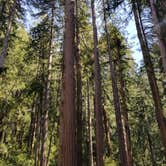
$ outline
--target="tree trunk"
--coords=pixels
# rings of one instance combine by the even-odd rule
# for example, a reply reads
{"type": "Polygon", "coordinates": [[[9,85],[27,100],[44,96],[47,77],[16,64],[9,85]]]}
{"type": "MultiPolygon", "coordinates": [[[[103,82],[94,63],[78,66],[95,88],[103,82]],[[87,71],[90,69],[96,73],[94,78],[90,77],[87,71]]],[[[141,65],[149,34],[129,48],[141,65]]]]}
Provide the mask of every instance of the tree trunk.
{"type": "Polygon", "coordinates": [[[88,117],[88,130],[89,144],[89,164],[90,166],[94,166],[93,157],[93,149],[92,134],[92,122],[91,115],[90,100],[90,93],[89,84],[89,80],[87,80],[87,103],[88,117]]]}
{"type": "Polygon", "coordinates": [[[77,160],[76,139],[76,123],[75,102],[75,91],[74,70],[74,41],[75,31],[74,10],[74,1],[72,0],[65,0],[65,23],[64,44],[64,64],[63,69],[62,90],[62,102],[61,119],[60,125],[61,125],[60,129],[61,149],[60,153],[61,157],[60,162],[60,166],[76,166],[77,164],[77,160]]]}
{"type": "MultiPolygon", "coordinates": [[[[49,140],[50,143],[49,144],[47,158],[47,165],[48,165],[51,152],[52,143],[53,137],[53,131],[55,127],[56,120],[56,116],[54,115],[52,127],[51,131],[50,142],[49,140]]],[[[58,82],[58,86],[56,98],[56,102],[55,107],[58,108],[59,106],[59,102],[60,88],[60,79],[58,82]]],[[[58,134],[58,129],[57,132],[58,134]]],[[[58,127],[58,124],[57,125],[58,127]]]]}
{"type": "Polygon", "coordinates": [[[12,25],[14,18],[16,10],[16,4],[17,0],[14,0],[14,1],[10,9],[9,18],[9,19],[6,32],[5,35],[5,37],[3,43],[2,50],[0,54],[0,68],[3,68],[4,62],[7,55],[7,51],[9,42],[9,38],[11,30],[12,25]]]}
{"type": "Polygon", "coordinates": [[[6,1],[2,1],[1,3],[1,7],[0,8],[1,8],[0,15],[0,32],[1,34],[1,29],[3,26],[3,21],[4,17],[3,19],[3,13],[4,13],[6,9],[6,4],[9,2],[7,0],[6,1]]]}
{"type": "Polygon", "coordinates": [[[97,157],[96,165],[99,166],[104,166],[103,156],[104,152],[104,136],[103,125],[102,116],[103,118],[102,111],[102,103],[101,80],[100,69],[99,58],[98,43],[97,30],[96,23],[95,8],[94,4],[94,0],[91,0],[92,19],[93,28],[93,32],[94,48],[94,67],[95,83],[94,81],[95,87],[95,108],[96,126],[96,152],[97,154],[96,159],[97,157]]]}
{"type": "Polygon", "coordinates": [[[137,2],[136,4],[134,0],[132,4],[135,21],[137,32],[137,33],[140,43],[143,55],[145,65],[147,74],[148,76],[150,87],[152,92],[152,96],[154,101],[155,108],[156,118],[160,131],[163,143],[163,145],[165,149],[165,154],[166,152],[166,127],[164,122],[163,107],[162,109],[161,99],[159,94],[159,90],[158,88],[152,63],[149,51],[146,38],[145,37],[144,31],[143,29],[142,22],[139,11],[137,6],[137,2]]]}
{"type": "Polygon", "coordinates": [[[52,143],[53,137],[53,131],[55,127],[55,122],[54,120],[51,131],[50,135],[51,133],[50,137],[48,150],[47,159],[47,164],[45,165],[48,165],[51,152],[52,143]]]}
{"type": "Polygon", "coordinates": [[[125,166],[129,166],[131,164],[128,161],[128,154],[126,149],[125,138],[123,128],[122,118],[120,106],[120,99],[119,97],[116,76],[114,67],[114,63],[113,62],[111,48],[110,35],[108,31],[107,22],[106,13],[104,3],[105,5],[104,0],[103,1],[103,7],[104,17],[105,29],[107,44],[107,49],[109,56],[110,69],[112,84],[113,95],[113,99],[115,111],[116,121],[118,136],[119,147],[120,155],[120,159],[121,165],[125,166]]]}
{"type": "Polygon", "coordinates": [[[164,38],[162,36],[161,29],[158,18],[156,10],[154,3],[154,0],[150,0],[151,11],[154,24],[158,39],[160,51],[161,56],[162,60],[163,68],[165,76],[166,76],[166,46],[164,40],[164,38]]]}
{"type": "Polygon", "coordinates": [[[39,157],[40,145],[40,130],[41,122],[40,124],[41,120],[41,109],[42,97],[39,97],[41,98],[37,100],[35,113],[36,115],[35,114],[36,120],[35,132],[35,136],[34,151],[35,153],[34,166],[39,166],[39,161],[40,161],[39,157]]]}
{"type": "Polygon", "coordinates": [[[110,130],[108,122],[107,114],[105,109],[103,107],[103,118],[104,126],[106,137],[106,141],[108,149],[108,155],[111,155],[112,148],[111,145],[110,130]]]}
{"type": "Polygon", "coordinates": [[[80,56],[79,47],[80,43],[79,26],[79,0],[76,0],[76,33],[75,31],[76,41],[75,48],[76,54],[75,58],[76,62],[76,90],[77,88],[76,95],[76,103],[77,121],[77,165],[82,166],[82,134],[82,124],[83,126],[82,119],[82,82],[81,71],[80,56]]]}
{"type": "Polygon", "coordinates": [[[48,60],[47,73],[47,77],[45,86],[44,107],[43,125],[42,130],[43,130],[42,134],[43,134],[42,142],[41,155],[41,161],[40,166],[46,166],[47,164],[47,143],[48,127],[48,116],[50,101],[50,93],[51,77],[52,61],[53,56],[52,52],[53,36],[54,17],[54,5],[51,10],[51,16],[50,35],[49,52],[48,60]]]}
{"type": "Polygon", "coordinates": [[[148,144],[149,144],[150,154],[151,158],[152,166],[156,166],[156,164],[154,156],[153,147],[150,133],[149,132],[147,128],[147,130],[148,144]]]}
{"type": "Polygon", "coordinates": [[[130,130],[128,116],[128,111],[126,97],[125,87],[125,83],[123,74],[123,70],[121,60],[121,56],[120,52],[121,46],[121,42],[118,38],[117,40],[117,45],[116,43],[117,49],[117,59],[119,71],[118,70],[120,84],[120,88],[119,92],[120,90],[121,102],[122,100],[121,105],[121,107],[123,119],[124,127],[125,128],[124,133],[125,139],[125,143],[127,147],[128,159],[129,165],[131,166],[133,165],[132,152],[131,145],[130,130]]]}
{"type": "Polygon", "coordinates": [[[35,105],[35,101],[32,105],[31,116],[31,120],[29,128],[27,146],[27,150],[28,154],[30,154],[31,156],[32,151],[32,147],[34,138],[35,128],[35,107],[34,109],[35,105]]]}

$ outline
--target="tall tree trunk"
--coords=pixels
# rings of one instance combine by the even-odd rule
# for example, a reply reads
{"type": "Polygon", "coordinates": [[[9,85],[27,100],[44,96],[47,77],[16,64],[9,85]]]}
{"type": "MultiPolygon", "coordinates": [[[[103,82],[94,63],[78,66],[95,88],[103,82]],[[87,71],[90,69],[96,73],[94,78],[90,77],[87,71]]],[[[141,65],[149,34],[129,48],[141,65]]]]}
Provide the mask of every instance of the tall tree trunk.
{"type": "Polygon", "coordinates": [[[29,128],[28,137],[27,146],[27,150],[28,154],[30,154],[31,156],[32,151],[32,147],[34,138],[35,128],[35,102],[32,103],[31,115],[31,119],[29,128]]]}
{"type": "Polygon", "coordinates": [[[151,11],[153,19],[154,24],[158,39],[160,51],[161,56],[162,60],[163,67],[165,76],[166,76],[166,47],[163,36],[162,37],[161,29],[158,18],[156,10],[154,3],[154,0],[150,0],[151,11]]]}
{"type": "Polygon", "coordinates": [[[165,148],[165,154],[166,152],[166,128],[164,120],[163,110],[161,102],[161,99],[159,94],[159,90],[158,88],[152,63],[151,58],[148,47],[146,38],[145,37],[144,28],[143,30],[142,22],[136,1],[133,1],[132,4],[135,21],[137,32],[137,33],[140,43],[143,55],[145,65],[147,74],[148,76],[150,87],[152,92],[152,96],[154,101],[156,117],[157,121],[160,131],[164,148],[165,148]]]}
{"type": "Polygon", "coordinates": [[[47,157],[47,164],[45,165],[48,165],[51,152],[52,143],[53,137],[53,131],[55,127],[55,120],[54,118],[53,124],[51,130],[51,131],[50,135],[51,133],[50,137],[48,150],[47,157]]]}
{"type": "Polygon", "coordinates": [[[77,165],[82,166],[82,128],[83,130],[82,125],[83,125],[82,120],[82,81],[81,70],[80,57],[80,53],[79,49],[80,43],[79,26],[79,0],[76,0],[76,30],[75,34],[76,40],[75,48],[76,54],[75,58],[76,60],[76,92],[76,102],[77,120],[77,165]]]}
{"type": "Polygon", "coordinates": [[[112,148],[111,145],[110,131],[108,120],[106,111],[103,107],[103,120],[104,126],[106,137],[106,141],[108,149],[108,154],[111,155],[112,148]]]}
{"type": "Polygon", "coordinates": [[[42,97],[40,96],[39,98],[41,99],[38,99],[36,105],[35,116],[36,120],[34,121],[36,121],[35,132],[35,136],[34,151],[35,153],[34,166],[39,166],[39,162],[40,160],[39,158],[40,154],[39,156],[40,146],[40,132],[41,122],[40,124],[41,120],[41,109],[42,101],[42,97]]]}
{"type": "Polygon", "coordinates": [[[8,2],[8,0],[4,1],[1,2],[1,6],[0,9],[1,7],[0,14],[0,32],[1,34],[1,29],[3,25],[4,22],[3,21],[4,17],[3,19],[3,15],[6,9],[6,6],[8,2]]]}
{"type": "MultiPolygon", "coordinates": [[[[53,137],[53,130],[55,129],[56,117],[55,115],[54,115],[52,127],[51,131],[50,142],[49,140],[50,143],[49,144],[47,158],[47,165],[48,165],[51,152],[52,143],[53,137]]],[[[59,102],[60,88],[60,79],[58,82],[58,87],[56,97],[56,102],[55,107],[58,108],[59,108],[59,102]]],[[[57,132],[58,134],[58,129],[57,132]]],[[[58,124],[57,125],[58,127],[58,124]]]]}
{"type": "Polygon", "coordinates": [[[88,130],[89,144],[89,164],[90,166],[94,166],[93,157],[93,149],[92,134],[92,122],[91,115],[90,100],[90,93],[89,84],[89,80],[87,80],[87,103],[88,117],[88,130]]]}
{"type": "Polygon", "coordinates": [[[9,19],[6,32],[5,35],[5,37],[3,43],[2,50],[0,54],[0,68],[3,68],[4,62],[7,55],[7,51],[9,42],[9,38],[11,30],[12,25],[14,18],[16,10],[16,8],[17,0],[14,0],[14,1],[10,9],[9,18],[9,19]]]}
{"type": "Polygon", "coordinates": [[[152,143],[151,136],[148,130],[147,131],[147,135],[148,141],[150,152],[151,159],[152,165],[152,166],[156,166],[156,164],[154,156],[153,147],[152,143]]]}
{"type": "Polygon", "coordinates": [[[45,85],[46,85],[45,88],[44,104],[44,108],[43,125],[42,130],[43,130],[42,132],[43,136],[42,140],[41,157],[41,161],[40,165],[42,166],[46,166],[47,164],[47,143],[48,127],[48,116],[50,101],[50,93],[51,77],[52,61],[52,56],[53,56],[52,52],[53,36],[54,19],[54,8],[55,10],[54,5],[51,10],[51,15],[50,32],[50,36],[49,51],[48,62],[47,73],[47,77],[45,85]]]}
{"type": "Polygon", "coordinates": [[[162,37],[161,29],[158,18],[154,2],[154,0],[150,0],[150,3],[152,15],[153,21],[155,28],[158,39],[160,51],[161,56],[162,60],[163,70],[166,77],[166,47],[163,36],[162,37]]]}
{"type": "Polygon", "coordinates": [[[121,47],[121,42],[118,38],[117,40],[117,45],[116,43],[117,49],[117,59],[119,71],[118,70],[120,84],[120,88],[119,92],[120,90],[121,102],[122,100],[121,105],[121,107],[123,119],[124,126],[125,130],[124,131],[125,139],[125,143],[127,147],[128,159],[129,165],[131,166],[133,165],[132,152],[131,145],[130,130],[128,116],[128,111],[126,97],[125,87],[125,83],[123,74],[123,70],[122,66],[123,66],[121,62],[121,55],[120,51],[121,47]]]}
{"type": "Polygon", "coordinates": [[[112,56],[111,48],[110,35],[108,31],[107,22],[106,12],[104,4],[105,4],[104,0],[103,1],[103,7],[104,17],[105,29],[107,44],[107,49],[109,56],[110,69],[112,84],[113,95],[113,99],[115,111],[116,121],[118,136],[119,147],[120,155],[120,159],[121,165],[125,166],[129,166],[131,164],[128,161],[128,155],[126,146],[125,141],[124,131],[123,127],[121,111],[120,106],[120,99],[119,97],[116,77],[114,65],[113,61],[112,56]]]}
{"type": "Polygon", "coordinates": [[[60,162],[60,166],[76,166],[77,164],[77,160],[76,139],[76,122],[75,101],[75,91],[74,70],[74,45],[75,31],[74,10],[74,1],[72,0],[65,0],[65,23],[64,44],[64,61],[62,87],[62,100],[61,121],[60,123],[61,127],[60,132],[61,149],[60,153],[61,157],[60,162]]]}
{"type": "Polygon", "coordinates": [[[95,108],[96,126],[96,152],[97,154],[96,159],[97,157],[96,165],[99,166],[104,166],[103,156],[104,152],[104,136],[103,125],[102,116],[103,118],[102,111],[102,100],[101,85],[101,81],[100,68],[99,59],[98,42],[97,32],[96,21],[95,11],[94,0],[91,0],[92,19],[93,28],[93,32],[94,48],[94,67],[95,83],[94,81],[95,87],[95,108]]]}

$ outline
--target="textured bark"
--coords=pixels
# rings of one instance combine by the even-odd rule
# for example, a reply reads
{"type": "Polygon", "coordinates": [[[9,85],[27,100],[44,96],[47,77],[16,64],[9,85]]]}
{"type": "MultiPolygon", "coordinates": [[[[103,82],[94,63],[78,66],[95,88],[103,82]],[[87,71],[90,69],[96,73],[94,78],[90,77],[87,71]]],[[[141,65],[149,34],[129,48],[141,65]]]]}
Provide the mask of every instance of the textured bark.
{"type": "Polygon", "coordinates": [[[121,60],[120,50],[121,48],[121,42],[118,38],[117,40],[117,45],[116,43],[117,49],[117,59],[119,71],[118,70],[120,85],[120,90],[119,90],[121,98],[121,107],[123,119],[124,127],[125,128],[124,133],[125,139],[125,143],[127,147],[127,151],[128,155],[127,154],[129,165],[131,166],[133,165],[132,152],[131,145],[130,130],[128,116],[128,111],[126,97],[125,87],[125,83],[123,74],[123,70],[121,60]]]}
{"type": "Polygon", "coordinates": [[[125,166],[129,166],[128,158],[128,154],[126,150],[125,138],[123,128],[122,118],[120,106],[120,99],[119,97],[116,77],[114,65],[113,61],[112,56],[111,48],[110,35],[108,31],[107,25],[107,21],[105,9],[104,4],[104,0],[103,1],[103,9],[104,17],[105,29],[107,44],[107,50],[109,55],[110,71],[112,83],[113,97],[113,101],[115,110],[116,122],[118,135],[119,149],[120,155],[120,159],[121,165],[125,166]]]}
{"type": "Polygon", "coordinates": [[[42,131],[43,129],[42,134],[43,138],[42,139],[41,158],[41,162],[40,165],[42,166],[46,166],[47,164],[47,143],[48,127],[48,117],[50,101],[50,93],[51,77],[52,61],[52,55],[53,57],[52,51],[53,35],[54,18],[54,5],[51,10],[51,14],[50,31],[50,35],[49,52],[48,60],[47,73],[47,77],[45,85],[44,108],[43,124],[42,131]]]}
{"type": "Polygon", "coordinates": [[[9,38],[11,30],[12,25],[14,18],[16,10],[16,4],[17,0],[14,0],[14,1],[10,9],[9,18],[9,19],[6,32],[5,35],[5,37],[3,43],[2,50],[0,54],[0,68],[3,68],[4,62],[7,55],[7,51],[9,42],[9,38]]]}
{"type": "Polygon", "coordinates": [[[89,84],[89,80],[87,80],[87,103],[88,117],[88,130],[89,144],[89,164],[90,166],[94,166],[93,155],[93,149],[92,134],[92,120],[91,115],[90,100],[90,93],[89,84]]]}
{"type": "Polygon", "coordinates": [[[82,81],[81,70],[80,57],[80,53],[79,49],[80,43],[79,26],[79,0],[76,0],[76,30],[75,34],[76,40],[75,49],[76,53],[75,57],[76,63],[76,90],[77,88],[76,95],[76,102],[77,120],[77,165],[82,166],[82,140],[83,140],[82,136],[83,132],[82,134],[83,127],[81,126],[83,125],[82,120],[82,81]]]}
{"type": "Polygon", "coordinates": [[[61,122],[60,121],[61,128],[60,126],[61,145],[60,158],[61,156],[60,162],[60,166],[75,166],[77,165],[77,161],[76,138],[76,122],[75,101],[75,91],[74,70],[74,39],[75,34],[74,9],[74,1],[72,0],[65,0],[65,23],[64,44],[64,59],[62,87],[62,99],[61,122]]]}
{"type": "Polygon", "coordinates": [[[104,136],[103,125],[102,116],[103,118],[102,111],[102,101],[101,84],[100,68],[99,59],[98,42],[97,31],[96,22],[95,9],[94,4],[94,0],[91,0],[92,19],[93,28],[93,32],[94,48],[94,68],[95,82],[94,80],[95,88],[95,108],[96,126],[96,154],[97,152],[96,161],[96,165],[99,166],[103,166],[104,164],[103,158],[104,150],[104,136]]]}
{"type": "Polygon", "coordinates": [[[145,65],[148,78],[151,90],[155,108],[156,118],[160,132],[164,148],[165,148],[165,154],[166,152],[166,128],[164,120],[163,110],[161,102],[161,97],[160,99],[159,91],[155,75],[152,62],[151,60],[151,56],[150,55],[149,50],[146,39],[143,27],[142,22],[136,1],[133,1],[132,5],[133,9],[134,16],[136,25],[137,33],[140,43],[143,55],[145,65]]]}
{"type": "Polygon", "coordinates": [[[158,39],[160,51],[161,56],[162,60],[163,67],[165,76],[166,76],[166,46],[164,40],[164,38],[162,36],[161,29],[158,18],[156,10],[154,3],[154,0],[150,0],[151,11],[154,24],[158,39]]]}

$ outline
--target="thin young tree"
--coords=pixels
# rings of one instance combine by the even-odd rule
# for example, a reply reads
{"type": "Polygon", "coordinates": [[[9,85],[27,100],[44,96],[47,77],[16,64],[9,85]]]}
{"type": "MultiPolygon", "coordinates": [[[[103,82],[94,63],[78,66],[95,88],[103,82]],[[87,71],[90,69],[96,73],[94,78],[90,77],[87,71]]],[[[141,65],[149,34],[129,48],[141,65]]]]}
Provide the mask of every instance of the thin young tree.
{"type": "Polygon", "coordinates": [[[96,165],[99,166],[104,166],[103,156],[104,154],[104,134],[103,123],[103,119],[102,108],[103,110],[102,102],[102,98],[101,81],[100,69],[99,58],[98,42],[97,29],[96,22],[95,7],[94,2],[95,4],[95,0],[91,0],[91,7],[92,17],[93,33],[94,51],[94,71],[95,79],[94,77],[95,93],[95,108],[96,126],[96,154],[97,152],[96,161],[96,165]]]}
{"type": "Polygon", "coordinates": [[[89,164],[90,166],[94,166],[93,153],[93,149],[92,134],[92,117],[91,113],[92,115],[91,111],[90,100],[90,86],[89,79],[87,79],[87,103],[88,117],[88,130],[89,144],[89,164]]]}

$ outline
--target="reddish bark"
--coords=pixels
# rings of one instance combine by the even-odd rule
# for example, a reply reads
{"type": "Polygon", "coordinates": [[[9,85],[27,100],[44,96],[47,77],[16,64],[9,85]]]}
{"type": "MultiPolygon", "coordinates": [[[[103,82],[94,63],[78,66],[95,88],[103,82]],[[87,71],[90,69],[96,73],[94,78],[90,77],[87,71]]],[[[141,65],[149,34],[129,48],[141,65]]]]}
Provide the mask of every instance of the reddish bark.
{"type": "Polygon", "coordinates": [[[76,120],[75,103],[75,99],[74,101],[75,95],[75,91],[74,70],[74,41],[75,31],[74,10],[74,1],[72,0],[65,0],[65,24],[64,45],[64,60],[62,86],[62,106],[60,124],[61,125],[60,130],[61,147],[60,152],[60,166],[76,166],[77,164],[76,137],[76,120]]]}
{"type": "Polygon", "coordinates": [[[94,0],[91,0],[92,19],[93,28],[93,32],[94,50],[94,66],[95,82],[94,80],[95,88],[95,108],[96,126],[96,154],[97,152],[96,161],[96,165],[99,166],[104,166],[103,156],[104,152],[104,134],[103,125],[102,116],[103,118],[102,111],[102,98],[101,81],[100,68],[99,59],[98,42],[97,31],[96,22],[95,9],[94,4],[94,0]]]}

